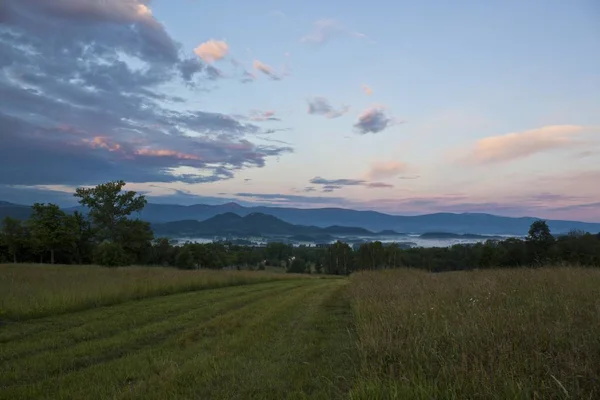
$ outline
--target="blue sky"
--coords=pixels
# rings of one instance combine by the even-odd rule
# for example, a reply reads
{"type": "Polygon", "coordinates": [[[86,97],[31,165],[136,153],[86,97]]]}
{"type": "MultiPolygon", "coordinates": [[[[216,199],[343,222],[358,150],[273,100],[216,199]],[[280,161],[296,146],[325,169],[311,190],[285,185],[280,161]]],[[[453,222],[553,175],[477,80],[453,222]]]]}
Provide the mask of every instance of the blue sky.
{"type": "Polygon", "coordinates": [[[600,4],[593,0],[559,1],[424,1],[316,2],[156,0],[61,0],[50,6],[39,0],[9,0],[0,12],[3,36],[0,61],[4,92],[16,98],[36,89],[35,98],[13,102],[0,113],[19,129],[3,134],[11,151],[0,179],[0,196],[7,200],[40,201],[44,196],[59,199],[75,187],[123,177],[133,189],[147,193],[151,201],[186,203],[232,201],[302,207],[337,206],[404,214],[450,211],[600,221],[600,83],[600,4]],[[115,109],[76,116],[50,101],[59,98],[88,110],[112,98],[115,109]],[[33,55],[52,50],[52,65],[36,64],[35,56],[8,63],[11,52],[31,45],[33,55]],[[48,159],[44,174],[20,164],[28,156],[48,159]],[[37,131],[52,132],[51,142],[37,148],[31,144],[37,131]],[[190,79],[178,79],[173,73],[186,62],[194,71],[190,79]],[[55,22],[68,27],[70,36],[49,30],[55,22]],[[152,103],[153,115],[140,102],[131,103],[132,96],[152,103]],[[107,47],[77,53],[94,41],[107,47]],[[108,63],[125,63],[106,74],[108,63]],[[90,99],[74,92],[85,86],[90,99]],[[30,70],[35,79],[14,72],[30,70]],[[68,58],[79,53],[75,66],[68,58]],[[148,97],[149,90],[164,97],[148,97]],[[122,73],[122,81],[111,77],[122,73]],[[52,107],[52,118],[44,113],[52,107]]]}

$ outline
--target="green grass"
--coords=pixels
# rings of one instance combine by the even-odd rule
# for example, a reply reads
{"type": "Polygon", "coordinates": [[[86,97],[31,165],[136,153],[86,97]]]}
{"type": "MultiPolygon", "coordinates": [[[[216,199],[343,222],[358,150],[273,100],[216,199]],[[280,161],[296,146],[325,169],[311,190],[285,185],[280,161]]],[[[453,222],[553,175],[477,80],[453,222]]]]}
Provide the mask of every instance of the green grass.
{"type": "Polygon", "coordinates": [[[305,279],[307,275],[295,275],[264,272],[197,270],[189,271],[170,268],[149,267],[107,268],[88,266],[63,266],[11,264],[0,266],[0,319],[20,320],[52,315],[96,307],[121,303],[126,301],[156,296],[213,288],[241,285],[285,279],[305,279]]]}
{"type": "MultiPolygon", "coordinates": [[[[162,269],[111,270],[77,267],[16,267],[9,268],[15,282],[26,284],[36,302],[52,297],[51,292],[74,299],[64,307],[60,301],[43,308],[45,317],[31,318],[32,302],[24,304],[18,320],[0,322],[0,399],[285,399],[600,399],[600,270],[575,268],[498,270],[433,274],[411,270],[356,273],[349,279],[278,279],[263,272],[191,272],[162,269]],[[145,273],[152,289],[135,298],[126,293],[127,288],[138,287],[145,273]],[[98,293],[117,296],[103,306],[98,293]],[[193,278],[196,286],[177,286],[193,278]]],[[[14,287],[3,277],[14,298],[26,298],[27,289],[14,287]]],[[[11,298],[0,292],[0,298],[11,298]]]]}
{"type": "Polygon", "coordinates": [[[356,399],[575,399],[600,399],[600,269],[565,269],[495,270],[437,274],[400,270],[357,274],[352,277],[352,294],[358,338],[358,353],[361,360],[360,379],[352,393],[356,399]]]}
{"type": "Polygon", "coordinates": [[[351,325],[352,317],[346,293],[348,280],[340,279],[307,279],[303,280],[288,280],[162,296],[39,319],[8,323],[0,329],[0,399],[80,399],[84,398],[159,399],[232,399],[265,398],[330,399],[343,398],[353,380],[355,361],[351,325]]]}

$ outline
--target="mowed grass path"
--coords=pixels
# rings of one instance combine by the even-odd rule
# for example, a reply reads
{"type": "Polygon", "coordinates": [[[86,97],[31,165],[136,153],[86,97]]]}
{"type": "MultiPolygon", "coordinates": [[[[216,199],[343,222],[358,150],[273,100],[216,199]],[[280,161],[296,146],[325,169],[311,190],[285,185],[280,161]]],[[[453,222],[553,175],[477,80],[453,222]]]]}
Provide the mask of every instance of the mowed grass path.
{"type": "Polygon", "coordinates": [[[195,270],[180,270],[172,268],[148,267],[106,268],[95,266],[65,266],[14,264],[0,265],[0,319],[17,320],[24,320],[122,303],[127,301],[178,293],[288,279],[307,279],[306,275],[245,271],[195,270]]]}
{"type": "Polygon", "coordinates": [[[352,316],[345,279],[307,279],[264,283],[168,295],[26,321],[5,323],[0,329],[0,399],[34,398],[39,399],[134,398],[153,399],[244,399],[255,398],[268,399],[295,398],[326,399],[345,398],[354,380],[355,369],[355,342],[352,331],[352,316]]]}

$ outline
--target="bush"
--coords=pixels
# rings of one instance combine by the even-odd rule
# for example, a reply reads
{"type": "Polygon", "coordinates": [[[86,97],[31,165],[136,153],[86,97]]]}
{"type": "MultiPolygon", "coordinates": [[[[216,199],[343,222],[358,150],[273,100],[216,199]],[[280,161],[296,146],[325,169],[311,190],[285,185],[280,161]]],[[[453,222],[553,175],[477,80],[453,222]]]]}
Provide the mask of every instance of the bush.
{"type": "Polygon", "coordinates": [[[288,273],[305,273],[306,271],[306,264],[305,260],[299,258],[295,258],[291,263],[288,269],[287,270],[288,273]]]}
{"type": "Polygon", "coordinates": [[[126,266],[130,265],[130,258],[125,251],[119,244],[109,242],[105,242],[98,245],[94,253],[94,262],[99,265],[107,267],[113,267],[126,266]]]}
{"type": "Polygon", "coordinates": [[[195,269],[195,265],[193,253],[188,246],[184,246],[179,252],[176,257],[176,266],[181,269],[195,269]]]}

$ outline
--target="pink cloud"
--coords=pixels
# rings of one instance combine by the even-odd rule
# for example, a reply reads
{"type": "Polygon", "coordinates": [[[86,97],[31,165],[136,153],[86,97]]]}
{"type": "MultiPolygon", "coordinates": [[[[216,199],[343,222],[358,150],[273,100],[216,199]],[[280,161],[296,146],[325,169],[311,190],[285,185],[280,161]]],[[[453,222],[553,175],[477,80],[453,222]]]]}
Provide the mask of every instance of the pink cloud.
{"type": "Polygon", "coordinates": [[[272,67],[258,60],[254,60],[253,65],[254,69],[261,72],[266,75],[270,78],[274,80],[278,80],[281,78],[280,77],[272,67]]]}
{"type": "Polygon", "coordinates": [[[370,96],[373,94],[373,91],[371,87],[365,84],[363,84],[362,87],[363,92],[367,95],[370,96]]]}
{"type": "Polygon", "coordinates": [[[222,59],[228,54],[229,50],[229,45],[225,41],[221,41],[212,39],[201,44],[194,49],[194,53],[203,60],[208,63],[211,63],[222,59]]]}
{"type": "Polygon", "coordinates": [[[136,155],[146,156],[161,157],[169,157],[178,159],[183,160],[201,160],[201,158],[195,155],[178,152],[173,150],[163,149],[140,149],[135,151],[136,155]]]}
{"type": "Polygon", "coordinates": [[[576,140],[578,136],[588,128],[577,125],[556,125],[552,126],[547,126],[536,129],[485,138],[476,142],[474,146],[458,158],[463,164],[482,164],[504,162],[528,157],[541,152],[573,146],[584,143],[576,140]]]}
{"type": "Polygon", "coordinates": [[[403,173],[407,172],[409,168],[408,164],[402,162],[396,161],[389,161],[387,162],[379,162],[373,163],[370,169],[367,174],[367,178],[372,180],[381,179],[391,178],[403,173]]]}
{"type": "Polygon", "coordinates": [[[111,152],[118,151],[122,149],[121,145],[103,136],[96,136],[92,139],[84,139],[84,142],[88,144],[91,148],[100,148],[105,149],[111,152]]]}

